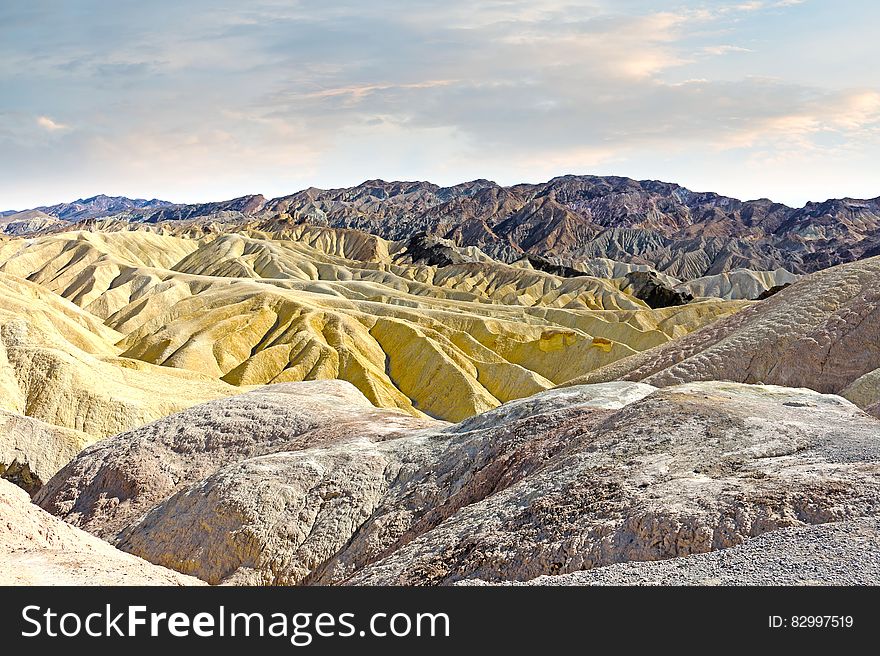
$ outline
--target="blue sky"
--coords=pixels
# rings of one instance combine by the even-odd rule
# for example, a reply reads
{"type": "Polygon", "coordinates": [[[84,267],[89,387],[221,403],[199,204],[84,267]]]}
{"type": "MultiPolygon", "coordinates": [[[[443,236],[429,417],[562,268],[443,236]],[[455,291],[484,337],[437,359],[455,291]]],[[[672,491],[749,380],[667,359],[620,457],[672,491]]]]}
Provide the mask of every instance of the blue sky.
{"type": "Polygon", "coordinates": [[[565,173],[613,174],[678,182],[696,190],[712,190],[743,198],[767,197],[794,205],[830,197],[880,196],[880,4],[871,0],[743,0],[730,2],[559,0],[532,1],[386,0],[363,2],[180,0],[26,0],[0,3],[0,209],[22,208],[102,193],[190,201],[218,200],[255,192],[275,197],[309,186],[348,186],[370,178],[430,180],[444,185],[484,177],[505,184],[542,181],[565,173]]]}

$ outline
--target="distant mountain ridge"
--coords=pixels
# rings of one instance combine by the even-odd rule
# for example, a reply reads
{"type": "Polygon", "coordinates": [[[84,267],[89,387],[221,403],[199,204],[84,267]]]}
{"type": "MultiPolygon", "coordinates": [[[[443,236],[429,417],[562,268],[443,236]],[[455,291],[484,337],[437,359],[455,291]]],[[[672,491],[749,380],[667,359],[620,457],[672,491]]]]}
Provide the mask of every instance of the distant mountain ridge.
{"type": "Polygon", "coordinates": [[[482,179],[447,187],[425,182],[369,180],[354,187],[327,190],[311,188],[271,200],[256,194],[216,203],[180,204],[99,196],[70,203],[36,209],[50,216],[73,223],[109,217],[145,223],[179,222],[251,227],[270,231],[301,223],[359,230],[393,240],[407,240],[423,234],[449,239],[459,246],[476,246],[497,260],[512,262],[531,254],[568,267],[597,258],[647,265],[681,280],[719,274],[737,269],[772,270],[782,268],[795,273],[805,273],[880,254],[880,198],[865,200],[847,198],[808,203],[799,209],[765,199],[743,201],[710,192],[695,192],[673,183],[613,176],[565,175],[540,184],[501,185],[482,179]]]}
{"type": "Polygon", "coordinates": [[[100,194],[89,198],[78,199],[72,202],[34,208],[46,214],[63,220],[72,221],[114,215],[133,210],[143,210],[147,211],[173,204],[169,202],[156,199],[135,199],[119,196],[109,196],[100,194]]]}

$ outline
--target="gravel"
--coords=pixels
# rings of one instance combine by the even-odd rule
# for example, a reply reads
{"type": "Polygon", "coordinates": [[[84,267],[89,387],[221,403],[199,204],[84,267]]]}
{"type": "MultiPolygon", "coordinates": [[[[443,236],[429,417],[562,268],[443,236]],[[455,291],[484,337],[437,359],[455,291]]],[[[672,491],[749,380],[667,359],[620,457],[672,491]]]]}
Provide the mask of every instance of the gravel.
{"type": "MultiPolygon", "coordinates": [[[[506,583],[510,585],[539,585],[543,586],[584,585],[880,585],[880,520],[871,518],[772,531],[732,548],[714,552],[654,562],[630,562],[557,576],[541,576],[526,582],[506,583]]],[[[490,585],[480,580],[459,581],[458,585],[490,585]]]]}

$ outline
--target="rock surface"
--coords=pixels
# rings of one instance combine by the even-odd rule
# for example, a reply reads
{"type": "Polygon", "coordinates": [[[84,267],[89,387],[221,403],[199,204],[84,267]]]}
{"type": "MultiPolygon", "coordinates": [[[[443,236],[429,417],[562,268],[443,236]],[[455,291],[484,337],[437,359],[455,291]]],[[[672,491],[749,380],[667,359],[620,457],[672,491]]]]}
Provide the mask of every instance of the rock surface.
{"type": "Polygon", "coordinates": [[[202,585],[199,580],[153,564],[117,550],[107,543],[52,516],[31,503],[27,494],[7,481],[0,480],[0,585],[12,586],[31,585],[62,585],[73,586],[98,585],[202,585]]]}
{"type": "MultiPolygon", "coordinates": [[[[73,524],[102,537],[111,538],[122,528],[145,513],[157,503],[237,462],[264,455],[292,451],[336,441],[350,435],[379,439],[387,434],[433,425],[434,421],[418,419],[398,412],[377,409],[348,382],[329,380],[279,384],[263,387],[238,396],[204,403],[100,442],[85,450],[40,490],[34,500],[43,507],[73,524]]],[[[185,541],[182,534],[173,539],[185,541]]]]}
{"type": "Polygon", "coordinates": [[[847,386],[840,394],[857,405],[870,411],[880,403],[880,368],[871,371],[861,376],[847,386]]]}
{"type": "Polygon", "coordinates": [[[675,288],[683,291],[687,291],[695,297],[708,297],[730,299],[739,299],[762,300],[797,280],[799,276],[780,268],[774,271],[756,271],[745,269],[739,269],[679,283],[675,288]]]}
{"type": "Polygon", "coordinates": [[[623,290],[644,301],[652,308],[657,308],[683,305],[693,300],[693,296],[689,291],[676,289],[671,287],[662,281],[656,273],[645,271],[636,271],[626,274],[623,290]]]}
{"type": "Polygon", "coordinates": [[[94,438],[79,431],[57,427],[16,413],[0,410],[0,477],[14,483],[32,495],[61,468],[86,446],[94,441],[94,438]]]}
{"type": "Polygon", "coordinates": [[[253,402],[251,394],[212,402],[88,448],[52,479],[36,497],[41,506],[112,541],[122,549],[212,583],[253,584],[447,584],[474,578],[489,581],[527,580],[631,561],[653,561],[730,548],[770,531],[880,515],[880,423],[844,399],[803,389],[715,382],[696,383],[657,390],[639,383],[620,382],[552,390],[510,403],[448,427],[395,413],[395,425],[342,382],[337,401],[315,408],[306,382],[259,392],[289,395],[293,416],[281,419],[287,403],[253,402]],[[277,431],[259,427],[271,422],[277,431]]]}
{"type": "MultiPolygon", "coordinates": [[[[92,440],[131,428],[205,400],[238,393],[238,388],[188,370],[164,368],[119,356],[120,349],[114,344],[122,335],[102,324],[99,318],[37,284],[0,272],[0,409],[89,435],[92,440]]],[[[44,448],[34,441],[33,449],[44,448]]],[[[68,453],[64,448],[56,456],[68,453]]]]}
{"type": "Polygon", "coordinates": [[[769,298],[680,339],[601,368],[567,383],[576,384],[622,379],[642,381],[660,387],[698,380],[726,380],[750,383],[764,383],[808,388],[827,393],[843,393],[865,407],[879,401],[877,369],[880,365],[880,256],[822,271],[803,278],[769,298]]]}
{"type": "MultiPolygon", "coordinates": [[[[624,563],[556,576],[541,576],[524,583],[509,583],[515,585],[561,586],[608,585],[674,585],[770,586],[775,585],[865,585],[876,586],[880,580],[880,519],[862,519],[803,527],[788,528],[772,531],[725,550],[661,561],[624,563]]],[[[480,580],[464,580],[459,585],[487,585],[480,580]]]]}
{"type": "Polygon", "coordinates": [[[346,582],[362,584],[443,584],[470,577],[496,581],[521,580],[628,561],[658,560],[727,548],[768,531],[791,526],[836,521],[878,513],[880,425],[843,399],[802,390],[717,383],[700,383],[661,390],[618,411],[578,437],[568,437],[565,452],[517,484],[462,509],[446,521],[358,571],[346,582]]]}

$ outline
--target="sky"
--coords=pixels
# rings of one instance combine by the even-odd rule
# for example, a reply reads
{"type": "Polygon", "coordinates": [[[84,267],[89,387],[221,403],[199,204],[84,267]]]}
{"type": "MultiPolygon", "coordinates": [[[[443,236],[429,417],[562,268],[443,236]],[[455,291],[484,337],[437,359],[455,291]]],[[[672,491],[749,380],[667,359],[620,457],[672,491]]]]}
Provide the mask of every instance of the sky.
{"type": "Polygon", "coordinates": [[[253,0],[3,0],[0,4],[0,209],[21,209],[104,193],[185,202],[221,200],[257,192],[273,198],[311,186],[326,188],[350,186],[368,179],[428,180],[445,186],[484,177],[502,184],[544,181],[563,173],[616,175],[676,182],[697,191],[714,191],[743,199],[766,197],[795,206],[832,197],[874,198],[880,193],[880,4],[874,0],[655,1],[631,0],[375,0],[360,2],[253,0]]]}

